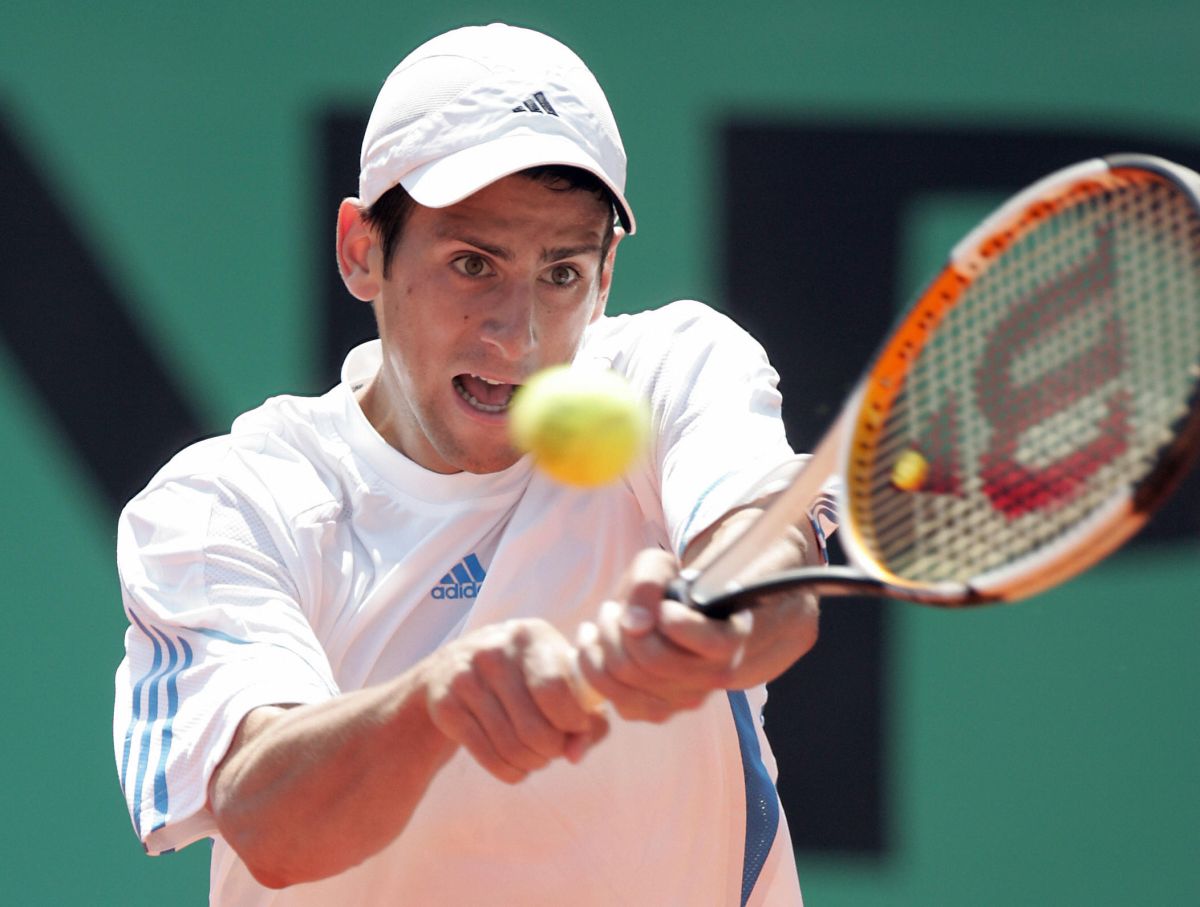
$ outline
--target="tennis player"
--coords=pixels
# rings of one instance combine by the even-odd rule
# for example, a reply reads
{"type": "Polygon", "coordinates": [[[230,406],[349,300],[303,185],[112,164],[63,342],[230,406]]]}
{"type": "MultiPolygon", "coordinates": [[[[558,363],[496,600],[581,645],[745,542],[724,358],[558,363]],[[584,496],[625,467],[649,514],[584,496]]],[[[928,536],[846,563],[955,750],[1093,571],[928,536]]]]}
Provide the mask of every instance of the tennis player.
{"type": "MultiPolygon", "coordinates": [[[[359,193],[338,210],[337,263],[349,294],[373,306],[380,338],[349,352],[339,384],[320,398],[276,397],[236,420],[229,434],[197,443],[175,456],[121,514],[117,556],[127,617],[126,656],[117,673],[114,739],[117,767],[137,835],[152,855],[212,838],[211,903],[236,905],[510,904],[635,905],[797,904],[801,899],[789,837],[774,786],[775,765],[760,723],[765,684],[804,654],[817,639],[817,604],[810,596],[781,597],[731,621],[712,621],[662,598],[664,583],[736,533],[771,489],[760,479],[795,458],[784,436],[776,374],[757,343],[727,318],[697,302],[678,302],[634,316],[605,316],[618,243],[636,228],[625,194],[626,156],[605,96],[584,63],[555,39],[500,24],[451,31],[424,44],[400,63],[382,86],[362,144],[359,193]],[[651,404],[656,443],[620,483],[593,491],[567,489],[536,473],[507,443],[505,413],[512,391],[540,367],[566,362],[623,373],[651,404]],[[580,705],[578,671],[612,703],[601,715],[580,705]]],[[[798,564],[818,548],[808,526],[764,553],[764,568],[798,564]]]]}

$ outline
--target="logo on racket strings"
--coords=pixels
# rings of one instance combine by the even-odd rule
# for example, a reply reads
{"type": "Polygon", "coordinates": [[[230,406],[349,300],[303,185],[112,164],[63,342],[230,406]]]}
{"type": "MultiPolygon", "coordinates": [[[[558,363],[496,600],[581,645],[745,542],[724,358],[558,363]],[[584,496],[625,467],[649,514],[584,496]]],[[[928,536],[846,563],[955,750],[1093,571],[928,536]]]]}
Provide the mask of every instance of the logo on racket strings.
{"type": "MultiPolygon", "coordinates": [[[[1033,431],[1118,378],[1124,369],[1126,339],[1121,322],[1112,311],[1115,276],[1111,230],[1099,229],[1095,249],[1079,265],[1034,289],[992,328],[972,379],[972,400],[989,427],[989,441],[977,464],[983,491],[995,509],[1009,519],[1061,506],[1077,495],[1089,478],[1128,449],[1131,394],[1118,388],[1103,398],[1103,414],[1093,426],[1072,430],[1091,440],[1044,464],[1032,465],[1019,459],[1022,442],[1033,431]],[[1014,363],[1032,351],[1035,360],[1042,355],[1053,361],[1037,374],[1020,382],[1014,376],[1014,363]],[[1106,313],[1084,346],[1070,350],[1069,345],[1079,345],[1078,318],[1102,308],[1106,313]],[[1039,352],[1053,349],[1053,356],[1039,352]]],[[[923,493],[962,495],[958,453],[961,427],[957,397],[951,392],[940,409],[931,416],[918,445],[929,461],[929,472],[920,489],[923,493]]]]}

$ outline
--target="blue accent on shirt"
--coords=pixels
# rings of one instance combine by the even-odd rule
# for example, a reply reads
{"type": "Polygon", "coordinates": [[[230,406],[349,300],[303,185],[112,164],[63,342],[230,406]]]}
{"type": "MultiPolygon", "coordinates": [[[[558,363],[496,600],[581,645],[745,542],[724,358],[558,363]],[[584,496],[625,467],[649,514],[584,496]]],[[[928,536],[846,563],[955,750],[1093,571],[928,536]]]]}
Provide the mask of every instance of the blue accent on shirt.
{"type": "Polygon", "coordinates": [[[198,627],[188,627],[188,631],[203,635],[215,639],[234,644],[241,645],[249,644],[249,640],[238,638],[222,631],[210,628],[198,627]]]}
{"type": "Polygon", "coordinates": [[[743,907],[749,899],[778,831],[780,813],[778,797],[774,784],[763,762],[754,719],[745,692],[729,690],[728,694],[737,733],[743,768],[746,798],[746,822],[741,901],[743,907]]]}
{"type": "Polygon", "coordinates": [[[178,710],[179,700],[177,684],[179,674],[191,667],[193,656],[192,649],[184,639],[177,637],[177,641],[184,655],[183,659],[177,668],[166,676],[168,709],[162,725],[159,761],[154,780],[155,806],[159,818],[152,831],[165,826],[169,802],[166,779],[166,767],[173,740],[173,722],[178,710]]]}
{"type": "MultiPolygon", "coordinates": [[[[134,684],[133,690],[130,722],[126,730],[121,769],[121,785],[133,799],[133,819],[136,832],[141,836],[142,814],[142,793],[147,773],[152,739],[156,728],[160,729],[160,745],[157,765],[153,777],[154,805],[156,820],[152,831],[166,825],[169,803],[166,775],[167,764],[173,741],[173,722],[179,707],[178,677],[193,664],[193,649],[182,637],[175,637],[178,647],[158,628],[149,629],[134,613],[129,612],[130,620],[150,641],[154,653],[150,667],[134,684]],[[143,722],[142,693],[149,683],[144,720],[139,744],[135,785],[131,790],[127,785],[133,740],[137,726],[143,722]],[[159,716],[159,691],[165,682],[166,713],[159,716]],[[167,654],[164,665],[164,646],[167,654]]],[[[236,643],[244,642],[215,630],[197,629],[202,634],[236,643]]]]}
{"type": "MultiPolygon", "coordinates": [[[[686,547],[689,530],[707,496],[721,483],[733,474],[731,470],[715,480],[697,497],[692,509],[684,525],[681,536],[685,540],[681,543],[686,547]]],[[[681,550],[675,553],[681,557],[684,552],[681,550]]]]}
{"type": "MultiPolygon", "coordinates": [[[[125,735],[120,782],[123,790],[127,789],[126,785],[131,752],[133,731],[141,716],[141,696],[143,687],[147,680],[158,672],[162,659],[162,652],[157,640],[133,612],[129,612],[130,618],[151,641],[154,653],[150,668],[134,685],[132,695],[131,716],[125,735]]],[[[137,828],[138,818],[135,811],[134,822],[137,828]]]]}
{"type": "Polygon", "coordinates": [[[168,652],[168,664],[156,674],[149,678],[151,685],[149,690],[146,713],[146,718],[139,747],[138,766],[133,796],[135,828],[140,837],[141,831],[140,815],[141,811],[141,797],[148,765],[153,729],[158,716],[158,703],[159,685],[164,675],[174,670],[178,661],[178,652],[162,632],[154,628],[154,634],[148,634],[153,641],[155,633],[161,638],[168,652]]]}

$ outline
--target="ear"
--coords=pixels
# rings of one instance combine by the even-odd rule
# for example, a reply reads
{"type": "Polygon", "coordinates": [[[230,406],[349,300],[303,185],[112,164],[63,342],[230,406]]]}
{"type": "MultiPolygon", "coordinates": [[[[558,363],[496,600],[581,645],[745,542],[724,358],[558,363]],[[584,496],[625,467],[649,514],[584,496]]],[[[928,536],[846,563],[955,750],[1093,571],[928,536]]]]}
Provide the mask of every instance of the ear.
{"type": "Polygon", "coordinates": [[[363,220],[361,203],[355,198],[345,198],[339,206],[337,221],[336,254],[339,272],[348,291],[357,299],[369,302],[374,300],[380,293],[380,279],[371,266],[372,259],[371,252],[376,244],[375,235],[363,220]]]}
{"type": "Polygon", "coordinates": [[[594,322],[604,314],[611,287],[617,247],[626,234],[622,228],[618,227],[614,230],[613,239],[601,268],[599,291],[597,301],[590,320],[594,322]]]}

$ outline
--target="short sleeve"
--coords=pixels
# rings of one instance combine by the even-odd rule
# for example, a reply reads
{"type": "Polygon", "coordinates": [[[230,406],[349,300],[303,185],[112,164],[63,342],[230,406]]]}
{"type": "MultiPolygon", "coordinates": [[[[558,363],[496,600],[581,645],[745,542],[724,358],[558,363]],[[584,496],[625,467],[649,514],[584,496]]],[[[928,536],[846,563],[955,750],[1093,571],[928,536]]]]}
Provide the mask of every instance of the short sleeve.
{"type": "Polygon", "coordinates": [[[243,716],[259,705],[319,702],[338,694],[328,660],[300,604],[302,598],[295,579],[298,554],[287,522],[268,502],[225,478],[202,475],[160,478],[126,507],[119,520],[117,557],[124,608],[130,624],[125,636],[125,657],[117,671],[113,731],[117,769],[136,833],[150,854],[165,853],[216,832],[207,804],[207,785],[243,716]]]}
{"type": "Polygon", "coordinates": [[[778,376],[761,345],[730,318],[698,302],[677,302],[656,313],[665,322],[655,335],[661,345],[649,387],[658,443],[657,458],[664,515],[674,550],[678,555],[695,536],[732,509],[753,499],[762,477],[795,458],[786,436],[778,376]]]}

